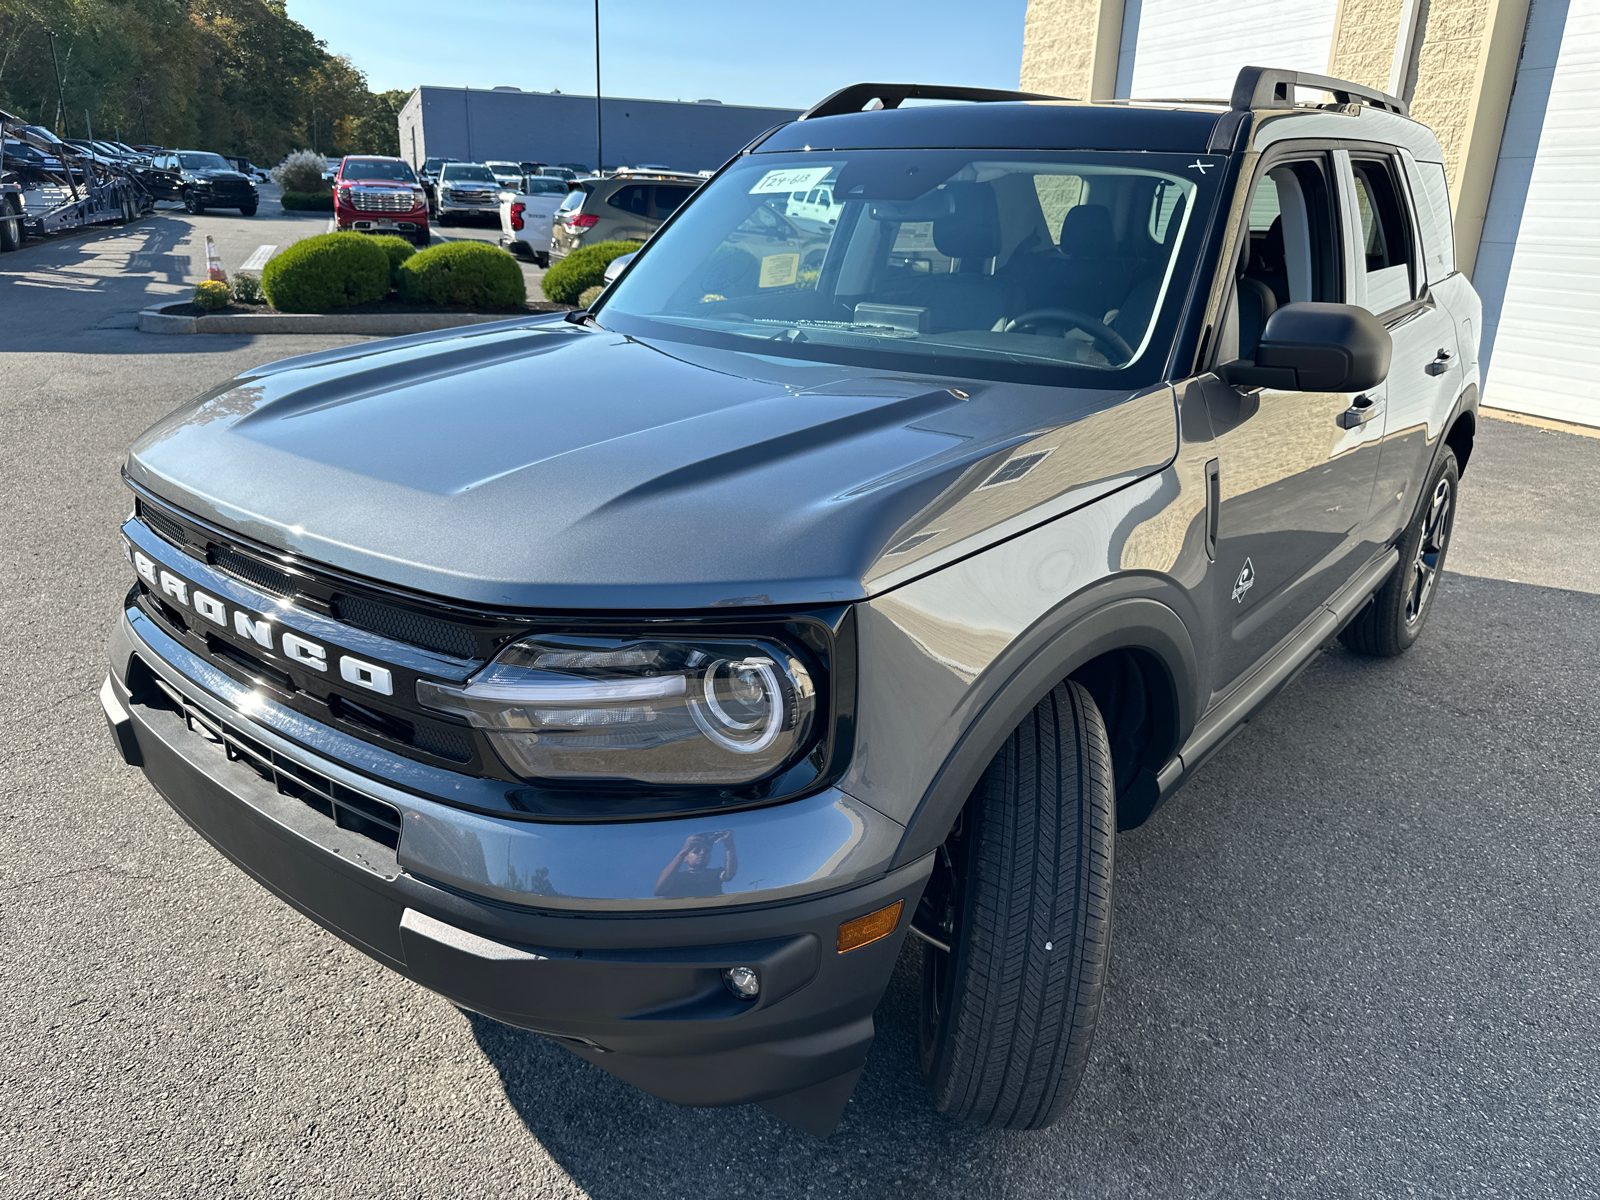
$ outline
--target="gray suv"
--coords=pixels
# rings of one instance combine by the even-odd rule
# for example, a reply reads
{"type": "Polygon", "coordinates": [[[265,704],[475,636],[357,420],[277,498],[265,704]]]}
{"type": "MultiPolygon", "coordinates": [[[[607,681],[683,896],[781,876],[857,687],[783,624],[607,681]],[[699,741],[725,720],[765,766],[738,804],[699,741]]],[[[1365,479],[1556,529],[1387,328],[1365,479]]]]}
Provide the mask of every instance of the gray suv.
{"type": "Polygon", "coordinates": [[[920,1061],[935,1106],[960,1121],[1034,1129],[1063,1113],[1088,1063],[1110,955],[1115,850],[1333,638],[1380,658],[1412,646],[1435,604],[1477,419],[1481,306],[1454,262],[1442,151],[1400,100],[1337,80],[1249,67],[1228,102],[1086,104],[979,89],[855,85],[751,145],[673,215],[591,309],[331,349],[257,368],[179,408],[136,441],[125,467],[136,510],[122,528],[133,585],[116,616],[102,700],[117,746],[202,836],[284,900],[380,962],[469,1009],[541,1033],[619,1079],[682,1105],[758,1104],[818,1135],[833,1128],[867,1060],[877,1007],[904,946],[921,969],[920,1061]]]}
{"type": "Polygon", "coordinates": [[[645,240],[706,181],[697,176],[670,172],[629,171],[607,178],[575,181],[552,226],[551,259],[556,261],[582,246],[613,240],[645,240]]]}

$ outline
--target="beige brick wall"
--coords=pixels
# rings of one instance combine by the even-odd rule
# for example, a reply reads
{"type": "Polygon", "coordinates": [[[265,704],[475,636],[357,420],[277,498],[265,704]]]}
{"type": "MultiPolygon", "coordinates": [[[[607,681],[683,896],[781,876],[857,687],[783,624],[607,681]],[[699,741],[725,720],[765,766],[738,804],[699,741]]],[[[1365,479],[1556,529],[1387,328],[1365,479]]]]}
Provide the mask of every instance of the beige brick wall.
{"type": "MultiPolygon", "coordinates": [[[[1458,259],[1468,271],[1473,263],[1526,20],[1528,0],[1429,0],[1416,71],[1411,115],[1432,127],[1441,144],[1456,212],[1458,259]]],[[[1109,98],[1114,80],[1123,0],[1028,0],[1020,85],[1025,89],[1075,97],[1109,98]]],[[[1403,5],[1402,0],[1341,0],[1329,60],[1329,74],[1379,88],[1388,87],[1403,5]]]]}
{"type": "Polygon", "coordinates": [[[1090,93],[1096,30],[1100,0],[1029,0],[1025,21],[1020,87],[1024,90],[1085,99],[1090,93]]]}
{"type": "Polygon", "coordinates": [[[1330,75],[1384,90],[1388,87],[1404,0],[1342,0],[1335,27],[1328,71],[1330,75]]]}

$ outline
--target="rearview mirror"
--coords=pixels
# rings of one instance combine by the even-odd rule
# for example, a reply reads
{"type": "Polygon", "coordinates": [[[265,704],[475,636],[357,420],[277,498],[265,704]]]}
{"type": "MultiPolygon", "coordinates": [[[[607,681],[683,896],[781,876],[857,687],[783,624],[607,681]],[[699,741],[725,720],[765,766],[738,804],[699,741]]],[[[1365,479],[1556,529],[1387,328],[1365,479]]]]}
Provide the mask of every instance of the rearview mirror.
{"type": "Polygon", "coordinates": [[[1373,387],[1387,379],[1393,343],[1387,330],[1367,309],[1352,305],[1300,301],[1279,308],[1269,316],[1258,343],[1254,361],[1240,360],[1223,365],[1218,371],[1229,384],[1289,391],[1326,392],[1358,392],[1373,387]]]}

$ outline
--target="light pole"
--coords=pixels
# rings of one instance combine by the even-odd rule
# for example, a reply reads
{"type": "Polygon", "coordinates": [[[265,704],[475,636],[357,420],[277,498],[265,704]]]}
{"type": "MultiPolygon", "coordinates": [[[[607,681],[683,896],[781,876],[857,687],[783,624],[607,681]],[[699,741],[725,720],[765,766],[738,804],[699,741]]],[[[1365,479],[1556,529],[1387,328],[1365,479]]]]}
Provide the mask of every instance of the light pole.
{"type": "Polygon", "coordinates": [[[603,122],[601,92],[600,4],[598,0],[594,1],[596,98],[596,174],[603,174],[603,122]]]}

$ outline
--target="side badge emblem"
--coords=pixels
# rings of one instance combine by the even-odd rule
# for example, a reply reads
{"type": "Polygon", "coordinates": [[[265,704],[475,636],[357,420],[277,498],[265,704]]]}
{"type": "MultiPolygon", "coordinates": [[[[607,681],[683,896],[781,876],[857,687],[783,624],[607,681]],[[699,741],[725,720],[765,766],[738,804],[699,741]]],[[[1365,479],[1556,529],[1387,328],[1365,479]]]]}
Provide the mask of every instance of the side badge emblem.
{"type": "Polygon", "coordinates": [[[1245,595],[1255,583],[1255,573],[1252,561],[1247,557],[1241,570],[1231,594],[1233,600],[1242,604],[1245,595]]]}

